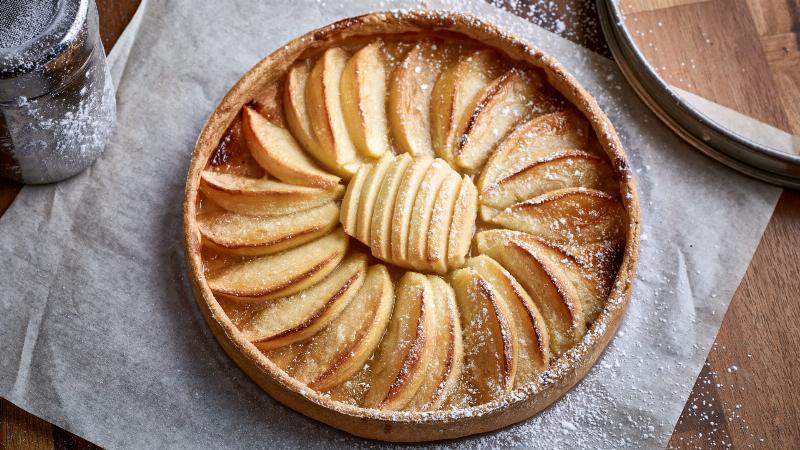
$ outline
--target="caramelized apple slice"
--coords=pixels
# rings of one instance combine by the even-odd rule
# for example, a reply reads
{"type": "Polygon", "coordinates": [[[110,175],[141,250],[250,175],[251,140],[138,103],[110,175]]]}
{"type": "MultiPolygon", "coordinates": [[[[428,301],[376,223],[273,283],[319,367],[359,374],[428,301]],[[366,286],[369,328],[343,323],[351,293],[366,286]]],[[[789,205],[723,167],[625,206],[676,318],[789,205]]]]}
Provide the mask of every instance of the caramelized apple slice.
{"type": "Polygon", "coordinates": [[[453,268],[462,266],[470,246],[473,235],[475,231],[475,220],[477,216],[477,192],[470,178],[464,176],[461,185],[455,205],[449,233],[447,257],[449,267],[453,268]]]}
{"type": "Polygon", "coordinates": [[[569,110],[565,110],[536,117],[521,125],[498,144],[497,148],[484,167],[478,182],[479,189],[482,193],[503,178],[515,173],[536,162],[549,157],[555,152],[567,150],[586,150],[588,145],[589,131],[589,124],[581,115],[569,110]]]}
{"type": "Polygon", "coordinates": [[[425,259],[430,265],[432,271],[444,274],[447,270],[447,250],[452,219],[454,214],[454,209],[461,184],[461,178],[456,172],[451,172],[442,184],[436,197],[431,214],[430,223],[427,233],[427,242],[425,252],[425,259]]]}
{"type": "Polygon", "coordinates": [[[509,228],[530,233],[541,237],[548,241],[562,245],[576,255],[584,254],[589,245],[598,243],[609,242],[619,246],[624,242],[625,230],[625,212],[620,201],[608,194],[601,191],[581,188],[568,188],[550,192],[530,200],[512,205],[492,219],[493,223],[509,228]]]}
{"type": "Polygon", "coordinates": [[[386,152],[371,168],[361,188],[361,191],[356,222],[356,232],[355,237],[362,242],[369,245],[371,241],[370,235],[371,229],[371,222],[376,199],[378,195],[388,169],[396,161],[391,152],[386,152]]]}
{"type": "Polygon", "coordinates": [[[589,189],[601,190],[610,194],[618,190],[611,167],[599,157],[579,150],[567,150],[555,152],[533,163],[516,172],[503,177],[480,193],[481,215],[484,220],[490,220],[493,215],[488,212],[492,210],[500,211],[518,202],[528,200],[551,191],[567,188],[583,187],[589,189]]]}
{"type": "Polygon", "coordinates": [[[433,289],[427,277],[418,273],[408,272],[400,279],[396,293],[395,308],[371,371],[368,389],[362,400],[362,407],[395,410],[403,409],[414,396],[428,375],[431,362],[436,353],[435,329],[438,321],[433,289]]]}
{"type": "Polygon", "coordinates": [[[362,368],[379,344],[388,323],[394,301],[393,285],[385,266],[378,265],[369,267],[363,284],[345,310],[326,328],[306,341],[274,350],[267,355],[293,377],[319,391],[326,391],[338,385],[351,377],[362,368]]]}
{"type": "Polygon", "coordinates": [[[248,321],[242,325],[240,329],[247,339],[264,351],[306,340],[321,331],[343,311],[352,300],[363,283],[367,269],[366,254],[356,253],[346,259],[324,279],[303,292],[269,302],[265,308],[260,310],[248,321]]]}
{"type": "Polygon", "coordinates": [[[470,259],[466,262],[467,266],[473,268],[490,286],[493,292],[508,305],[517,335],[519,347],[519,355],[515,380],[515,386],[519,386],[531,381],[549,365],[551,356],[549,348],[549,336],[544,320],[534,302],[512,275],[497,262],[484,254],[470,259]]]}
{"type": "Polygon", "coordinates": [[[311,70],[309,60],[305,60],[291,67],[286,77],[283,100],[286,120],[292,135],[298,140],[305,150],[311,154],[316,160],[324,164],[328,163],[329,159],[318,142],[311,125],[311,121],[306,106],[306,86],[311,70]]]}
{"type": "Polygon", "coordinates": [[[355,175],[348,184],[342,201],[340,214],[341,218],[341,222],[344,230],[348,235],[355,236],[357,228],[358,206],[361,199],[364,183],[371,168],[369,164],[362,164],[355,175]]]}
{"type": "Polygon", "coordinates": [[[490,50],[478,50],[464,57],[456,64],[441,73],[432,92],[430,117],[432,142],[435,153],[449,162],[453,161],[454,151],[457,144],[457,138],[464,124],[474,108],[479,95],[497,75],[500,69],[498,55],[490,50]]]}
{"type": "Polygon", "coordinates": [[[552,265],[558,265],[566,281],[570,283],[576,294],[577,301],[581,303],[581,310],[587,326],[594,322],[601,311],[610,292],[618,266],[622,250],[622,244],[617,248],[592,247],[587,253],[594,255],[593,259],[585,259],[580,256],[573,256],[563,247],[538,237],[527,238],[530,246],[535,247],[540,255],[548,259],[552,265]]]}
{"type": "Polygon", "coordinates": [[[428,276],[434,295],[434,300],[437,310],[436,314],[438,318],[434,332],[436,345],[434,357],[429,368],[429,373],[407,407],[412,410],[439,410],[455,389],[460,379],[464,363],[464,352],[460,319],[453,289],[442,278],[435,276],[428,276]]]}
{"type": "Polygon", "coordinates": [[[306,155],[290,132],[269,122],[266,118],[252,108],[246,106],[243,110],[243,133],[249,149],[255,160],[271,175],[280,180],[291,184],[328,189],[334,189],[338,187],[340,178],[319,169],[313,161],[306,155]]]}
{"type": "Polygon", "coordinates": [[[395,202],[391,225],[391,260],[398,264],[407,265],[409,226],[416,196],[426,172],[433,162],[433,158],[426,156],[420,156],[415,158],[404,174],[399,186],[395,202]]]}
{"type": "Polygon", "coordinates": [[[339,209],[333,201],[318,207],[282,216],[250,216],[227,212],[223,210],[205,211],[198,215],[198,224],[204,244],[219,251],[240,255],[253,256],[272,254],[295,247],[326,234],[338,224],[339,209]]]}
{"type": "Polygon", "coordinates": [[[380,42],[374,42],[367,45],[355,53],[346,64],[341,79],[341,106],[347,129],[356,148],[364,156],[370,158],[377,158],[389,149],[388,130],[386,111],[386,70],[380,42]]]}
{"type": "Polygon", "coordinates": [[[373,256],[389,262],[391,253],[391,223],[398,192],[405,173],[411,164],[412,158],[407,154],[403,154],[396,157],[394,162],[387,171],[374,206],[370,229],[370,246],[373,256]]]}
{"type": "Polygon", "coordinates": [[[348,246],[348,238],[340,228],[326,236],[278,254],[263,256],[232,266],[208,279],[209,286],[214,293],[226,296],[233,300],[241,302],[260,302],[296,293],[312,285],[329,274],[343,258],[348,246]]]}
{"type": "Polygon", "coordinates": [[[453,152],[455,165],[469,172],[476,172],[485,162],[499,141],[503,139],[516,125],[520,121],[532,113],[534,101],[538,99],[545,85],[542,79],[534,72],[511,69],[493,81],[479,94],[473,110],[468,113],[462,128],[459,132],[453,152]]]}
{"type": "Polygon", "coordinates": [[[524,233],[505,230],[490,230],[478,233],[476,239],[479,252],[486,255],[499,262],[522,285],[533,300],[544,318],[550,337],[550,349],[555,355],[560,355],[580,340],[587,331],[581,304],[577,299],[577,294],[560,267],[540,252],[538,248],[530,243],[534,238],[524,233]]]}
{"type": "Polygon", "coordinates": [[[385,266],[377,264],[369,269],[364,285],[357,295],[353,311],[327,330],[320,342],[319,348],[325,347],[338,352],[325,371],[320,371],[319,375],[310,383],[310,387],[322,391],[330,389],[348,379],[361,369],[377,348],[389,322],[394,302],[394,291],[391,279],[385,266]],[[343,337],[348,339],[343,342],[343,337]]]}
{"type": "Polygon", "coordinates": [[[343,186],[338,186],[332,190],[293,185],[266,179],[255,179],[233,174],[208,171],[204,171],[201,178],[201,190],[209,198],[224,209],[241,214],[271,216],[284,215],[312,208],[339,198],[344,190],[343,186]]]}
{"type": "Polygon", "coordinates": [[[428,240],[428,234],[434,205],[443,181],[450,175],[454,173],[444,160],[436,159],[428,169],[418,189],[411,213],[411,220],[409,225],[408,246],[407,253],[408,263],[417,270],[430,270],[431,268],[426,258],[426,252],[428,240]]]}
{"type": "Polygon", "coordinates": [[[340,85],[342,76],[349,57],[343,49],[336,47],[327,49],[313,66],[306,85],[306,106],[310,119],[312,129],[322,150],[321,157],[323,163],[338,174],[348,179],[355,173],[362,161],[355,148],[347,129],[341,103],[341,92],[340,85]]]}
{"type": "Polygon", "coordinates": [[[517,369],[519,354],[519,347],[517,335],[510,308],[485,279],[473,267],[465,267],[452,273],[452,282],[461,315],[465,354],[465,368],[469,374],[469,382],[476,390],[472,397],[476,404],[483,404],[504,395],[513,388],[517,369]]]}
{"type": "Polygon", "coordinates": [[[389,122],[394,139],[401,151],[414,155],[434,155],[431,139],[431,113],[430,109],[433,87],[448,58],[443,46],[432,41],[423,41],[418,43],[410,50],[394,73],[391,83],[388,108],[389,122]]]}

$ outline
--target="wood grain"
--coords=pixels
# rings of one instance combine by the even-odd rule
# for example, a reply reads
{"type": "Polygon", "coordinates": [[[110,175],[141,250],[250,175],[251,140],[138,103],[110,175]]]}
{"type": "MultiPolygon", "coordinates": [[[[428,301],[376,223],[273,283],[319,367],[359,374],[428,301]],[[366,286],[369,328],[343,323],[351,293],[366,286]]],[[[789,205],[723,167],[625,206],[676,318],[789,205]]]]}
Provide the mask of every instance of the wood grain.
{"type": "Polygon", "coordinates": [[[141,0],[96,0],[100,22],[100,36],[107,53],[113,46],[128,24],[138,8],[141,0]]]}
{"type": "Polygon", "coordinates": [[[787,116],[789,127],[795,135],[800,135],[800,68],[800,31],[800,19],[796,28],[797,32],[790,32],[761,36],[761,43],[782,104],[787,116]]]}
{"type": "Polygon", "coordinates": [[[798,4],[796,0],[747,0],[747,5],[757,30],[758,36],[767,36],[777,34],[795,32],[799,31],[797,22],[798,4]]]}
{"type": "Polygon", "coordinates": [[[693,3],[697,3],[704,0],[628,0],[620,3],[624,13],[632,13],[657,10],[693,3]]]}
{"type": "MultiPolygon", "coordinates": [[[[731,303],[714,346],[692,392],[670,443],[674,448],[709,448],[730,443],[737,447],[793,448],[800,442],[800,404],[798,380],[800,353],[796,326],[800,318],[800,192],[786,190],[781,198],[748,270],[731,303]],[[699,411],[703,401],[711,405],[704,411],[699,411]],[[734,365],[737,371],[727,372],[734,365]]],[[[798,11],[797,0],[748,0],[753,25],[758,35],[777,88],[783,92],[794,92],[793,97],[783,94],[783,98],[800,98],[800,62],[797,57],[798,11]]],[[[608,51],[599,29],[593,0],[561,0],[524,2],[508,0],[506,4],[513,12],[569,39],[605,55],[608,51]]],[[[0,448],[76,448],[97,448],[84,440],[27,413],[0,398],[0,448]]],[[[108,50],[134,13],[139,0],[98,0],[103,41],[108,50]]],[[[699,0],[639,0],[631,5],[630,12],[643,12],[695,3],[699,0]]],[[[19,186],[0,180],[0,215],[16,195],[19,186]]],[[[793,130],[797,125],[793,118],[800,116],[800,102],[783,102],[785,113],[793,130]]]]}
{"type": "Polygon", "coordinates": [[[6,211],[10,206],[13,201],[21,188],[21,185],[13,181],[2,178],[0,178],[0,215],[6,211]]]}
{"type": "Polygon", "coordinates": [[[0,403],[0,448],[7,449],[25,449],[46,450],[54,448],[53,433],[53,427],[48,423],[26,412],[7,401],[3,400],[0,403]]]}

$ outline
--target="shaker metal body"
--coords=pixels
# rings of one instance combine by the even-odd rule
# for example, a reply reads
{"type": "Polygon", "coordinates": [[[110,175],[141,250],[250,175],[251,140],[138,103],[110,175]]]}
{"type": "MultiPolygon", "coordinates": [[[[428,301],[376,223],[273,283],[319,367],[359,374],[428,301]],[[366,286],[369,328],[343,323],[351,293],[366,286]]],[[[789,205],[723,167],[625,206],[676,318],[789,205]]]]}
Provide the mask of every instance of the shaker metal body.
{"type": "Polygon", "coordinates": [[[85,170],[103,151],[112,131],[116,116],[114,92],[99,34],[97,9],[93,0],[2,0],[0,7],[0,175],[24,183],[48,183],[62,180],[85,170]]]}

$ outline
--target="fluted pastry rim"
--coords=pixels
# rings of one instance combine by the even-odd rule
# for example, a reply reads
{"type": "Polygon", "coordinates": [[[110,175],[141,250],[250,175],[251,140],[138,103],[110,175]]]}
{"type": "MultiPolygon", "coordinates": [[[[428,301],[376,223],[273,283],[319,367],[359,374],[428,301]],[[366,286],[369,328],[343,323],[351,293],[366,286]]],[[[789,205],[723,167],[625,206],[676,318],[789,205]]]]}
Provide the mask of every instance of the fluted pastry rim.
{"type": "Polygon", "coordinates": [[[560,64],[533,46],[491,24],[473,16],[447,11],[411,11],[407,12],[380,12],[345,19],[310,32],[284,45],[251,68],[226,95],[204,125],[196,144],[188,172],[184,200],[184,243],[193,291],[201,311],[223,349],[252,379],[281,403],[306,415],[358,436],[391,441],[427,441],[453,438],[497,429],[530,417],[547,407],[583,378],[605,348],[619,325],[629,302],[635,273],[639,242],[639,204],[631,169],[614,128],[597,103],[560,64]],[[545,373],[544,382],[534,381],[490,402],[469,408],[420,412],[370,409],[335,401],[309,388],[283,371],[242,335],[216,300],[207,283],[200,254],[201,239],[197,222],[197,198],[202,171],[220,139],[241,108],[284,74],[295,61],[312,52],[352,37],[421,31],[457,33],[499,50],[509,57],[543,69],[549,83],[580,111],[591,125],[619,178],[621,202],[628,217],[628,228],[622,261],[607,302],[590,329],[577,345],[560,356],[545,373]]]}

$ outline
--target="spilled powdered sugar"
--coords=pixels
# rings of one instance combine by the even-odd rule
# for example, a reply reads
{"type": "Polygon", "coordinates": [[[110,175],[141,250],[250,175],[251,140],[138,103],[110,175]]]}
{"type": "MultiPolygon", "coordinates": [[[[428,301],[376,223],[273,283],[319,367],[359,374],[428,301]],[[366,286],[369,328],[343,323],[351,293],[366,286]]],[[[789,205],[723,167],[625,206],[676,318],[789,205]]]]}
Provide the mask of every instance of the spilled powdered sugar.
{"type": "MultiPolygon", "coordinates": [[[[682,415],[675,428],[675,433],[668,448],[733,448],[733,436],[736,436],[737,448],[769,448],[761,429],[752,428],[743,415],[743,405],[734,401],[725,401],[720,394],[727,391],[726,397],[736,399],[757,393],[747,392],[743,386],[736,383],[737,376],[749,377],[753,374],[739,374],[739,368],[736,364],[725,368],[723,373],[712,370],[711,365],[707,360],[698,377],[693,390],[687,401],[682,415]]],[[[728,356],[729,350],[715,342],[711,350],[711,357],[724,358],[728,356]]],[[[750,365],[752,356],[748,354],[746,364],[750,365]]]]}

